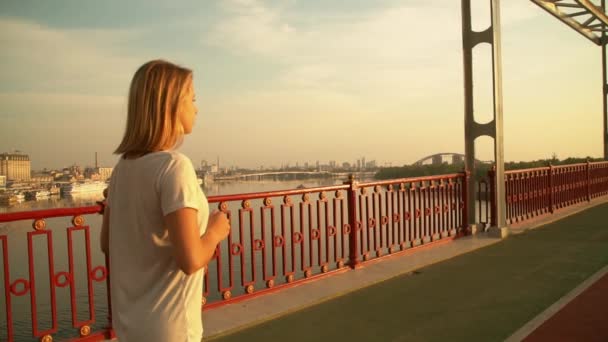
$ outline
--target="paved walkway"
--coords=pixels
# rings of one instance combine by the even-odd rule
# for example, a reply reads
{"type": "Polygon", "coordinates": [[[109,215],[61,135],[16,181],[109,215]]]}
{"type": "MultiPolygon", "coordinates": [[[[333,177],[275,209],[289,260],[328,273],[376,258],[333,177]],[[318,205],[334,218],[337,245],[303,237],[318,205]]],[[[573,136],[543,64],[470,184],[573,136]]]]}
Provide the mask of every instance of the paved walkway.
{"type": "Polygon", "coordinates": [[[606,276],[599,277],[596,272],[608,264],[608,205],[595,202],[598,206],[577,214],[585,208],[577,207],[515,229],[518,234],[505,240],[490,238],[484,234],[462,239],[406,256],[394,257],[370,264],[363,270],[346,272],[276,293],[204,312],[205,337],[219,341],[268,341],[283,340],[298,341],[321,340],[376,341],[434,340],[469,341],[474,340],[495,341],[508,339],[519,340],[527,337],[530,341],[556,341],[555,336],[545,335],[557,326],[567,328],[565,321],[578,328],[583,324],[589,328],[567,330],[573,334],[559,333],[559,341],[571,337],[575,340],[608,340],[604,327],[592,328],[593,322],[608,321],[595,307],[606,309],[606,305],[588,305],[589,301],[598,304],[600,294],[608,293],[606,276]],[[560,300],[567,303],[572,290],[595,273],[599,282],[587,281],[591,286],[568,305],[553,310],[559,313],[552,316],[544,310],[560,300]],[[571,214],[577,215],[545,225],[542,229],[525,230],[571,214]],[[588,335],[575,335],[579,331],[588,335]],[[590,317],[583,322],[581,317],[590,317]]]}
{"type": "Polygon", "coordinates": [[[283,315],[315,305],[376,284],[399,275],[408,274],[415,274],[418,269],[433,264],[464,254],[500,241],[499,239],[490,237],[484,234],[442,242],[423,248],[412,249],[410,253],[405,253],[368,262],[360,269],[354,271],[348,270],[344,272],[330,275],[270,294],[223,306],[203,312],[205,337],[215,337],[274,319],[283,315]]]}

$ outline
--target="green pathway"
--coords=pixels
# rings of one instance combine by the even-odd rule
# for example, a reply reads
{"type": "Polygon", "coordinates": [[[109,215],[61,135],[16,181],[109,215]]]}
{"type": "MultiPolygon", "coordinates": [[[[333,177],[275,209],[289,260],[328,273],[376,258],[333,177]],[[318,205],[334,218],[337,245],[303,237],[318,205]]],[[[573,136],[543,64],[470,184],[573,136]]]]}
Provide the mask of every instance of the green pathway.
{"type": "Polygon", "coordinates": [[[229,335],[214,339],[213,341],[460,341],[499,341],[503,340],[608,263],[608,204],[603,204],[538,229],[510,237],[502,242],[444,262],[421,269],[416,274],[399,276],[375,285],[229,335]]]}

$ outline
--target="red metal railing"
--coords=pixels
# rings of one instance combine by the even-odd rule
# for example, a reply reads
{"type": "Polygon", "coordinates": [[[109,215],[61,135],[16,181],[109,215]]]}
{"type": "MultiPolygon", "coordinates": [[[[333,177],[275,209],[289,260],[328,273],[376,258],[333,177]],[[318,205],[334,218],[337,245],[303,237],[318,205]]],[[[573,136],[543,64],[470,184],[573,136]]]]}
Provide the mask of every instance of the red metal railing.
{"type": "Polygon", "coordinates": [[[361,255],[364,261],[387,254],[433,241],[455,235],[465,227],[467,221],[466,217],[464,194],[468,177],[463,174],[452,174],[436,177],[427,177],[364,183],[356,185],[359,190],[357,196],[357,218],[356,222],[358,233],[354,237],[359,240],[358,248],[360,252],[354,256],[361,255]]]}
{"type": "MultiPolygon", "coordinates": [[[[18,234],[8,231],[0,236],[2,251],[4,302],[6,318],[5,335],[0,337],[12,342],[15,338],[14,317],[15,308],[13,301],[29,294],[31,335],[43,341],[52,341],[51,336],[59,331],[57,303],[57,291],[69,287],[70,316],[73,333],[63,332],[66,338],[78,336],[82,339],[100,339],[112,337],[110,326],[95,332],[91,330],[97,321],[95,313],[94,284],[101,284],[107,287],[107,260],[101,265],[93,266],[90,233],[90,227],[85,224],[83,215],[98,214],[102,206],[78,207],[3,214],[0,215],[0,222],[13,222],[23,220],[33,220],[32,231],[27,231],[27,265],[17,265],[28,269],[27,278],[23,277],[11,278],[10,247],[14,247],[13,253],[20,253],[19,242],[15,239],[18,234]],[[66,229],[67,253],[67,268],[57,267],[56,256],[58,252],[54,247],[54,230],[47,228],[47,218],[72,217],[72,226],[66,229]],[[84,248],[80,250],[79,256],[75,254],[75,236],[80,231],[84,236],[84,248]],[[80,273],[75,266],[75,260],[79,262],[84,261],[84,284],[75,280],[80,273]],[[36,262],[37,252],[41,251],[40,247],[44,248],[45,263],[36,262]],[[39,304],[39,295],[47,292],[49,297],[43,295],[43,302],[50,300],[50,305],[39,304]],[[77,292],[77,287],[85,287],[86,297],[77,292]],[[36,240],[42,241],[44,246],[35,246],[36,240]],[[48,273],[48,280],[38,275],[42,273],[48,273]],[[39,269],[46,264],[46,270],[39,269]],[[40,328],[43,324],[47,328],[40,328]]],[[[109,296],[104,295],[107,299],[106,307],[110,307],[109,296]]],[[[105,316],[101,323],[106,326],[108,321],[105,316]]],[[[23,335],[20,331],[19,338],[23,335]]],[[[17,272],[22,270],[15,268],[17,272]]]]}
{"type": "MultiPolygon", "coordinates": [[[[360,183],[352,179],[342,185],[327,187],[209,197],[209,201],[228,215],[232,228],[229,237],[219,245],[204,275],[206,308],[280,289],[305,280],[355,268],[362,263],[385,255],[399,253],[420,245],[443,239],[451,239],[464,233],[467,220],[465,203],[468,174],[457,174],[366,183],[360,183]]],[[[33,220],[34,231],[1,233],[6,322],[6,335],[0,337],[15,340],[16,308],[12,300],[30,294],[31,336],[48,341],[52,337],[97,340],[112,337],[109,315],[111,304],[107,290],[108,274],[107,261],[92,241],[98,238],[98,230],[91,234],[89,226],[84,225],[84,214],[100,222],[99,214],[101,205],[81,208],[60,209],[4,214],[0,214],[0,223],[33,220]],[[72,227],[67,228],[67,262],[62,267],[57,255],[63,249],[55,231],[46,227],[46,220],[55,217],[72,217],[72,227]],[[29,278],[11,276],[11,262],[23,235],[27,236],[29,278]],[[69,301],[57,300],[56,290],[69,286],[69,301]],[[47,291],[50,304],[42,308],[36,297],[42,290],[47,291]],[[84,247],[74,248],[73,236],[76,232],[84,234],[84,247]],[[34,246],[34,236],[44,238],[45,252],[34,246]],[[79,262],[81,271],[87,276],[80,282],[76,280],[78,272],[75,261],[79,262]],[[38,281],[43,270],[48,273],[48,286],[38,281]],[[48,328],[40,328],[42,316],[46,317],[48,328]],[[43,263],[36,262],[36,253],[43,253],[43,263]],[[70,323],[58,323],[58,317],[70,323]],[[94,260],[101,261],[101,265],[94,266],[94,260]]],[[[20,330],[25,330],[21,321],[20,330]]]]}
{"type": "MultiPolygon", "coordinates": [[[[608,195],[608,162],[585,163],[557,166],[552,166],[530,169],[505,171],[506,215],[508,224],[519,223],[544,214],[551,214],[556,210],[564,208],[602,196],[608,195]]],[[[479,204],[481,218],[481,203],[484,198],[490,197],[491,219],[491,225],[496,225],[494,211],[495,206],[493,197],[494,171],[489,171],[488,176],[488,181],[482,180],[479,186],[479,204]]],[[[480,218],[479,222],[483,222],[480,218]]]]}
{"type": "Polygon", "coordinates": [[[228,215],[232,229],[227,239],[219,245],[205,275],[205,287],[204,296],[209,302],[206,307],[214,307],[224,302],[282,287],[300,280],[343,268],[347,259],[348,227],[346,220],[346,195],[349,185],[327,187],[210,197],[208,202],[217,204],[219,209],[228,215]]]}
{"type": "Polygon", "coordinates": [[[231,221],[232,231],[227,240],[219,245],[205,275],[205,297],[210,303],[205,307],[209,308],[231,301],[274,290],[310,278],[345,269],[346,264],[354,268],[360,263],[382,255],[395,253],[425,243],[452,236],[462,231],[464,201],[462,200],[465,178],[463,173],[445,176],[405,179],[368,183],[359,183],[353,180],[339,186],[238,195],[210,197],[208,202],[217,204],[219,209],[226,213],[231,221]]]}
{"type": "MultiPolygon", "coordinates": [[[[206,308],[280,289],[305,280],[352,269],[367,261],[442,239],[450,239],[466,232],[467,214],[465,201],[469,174],[460,174],[360,183],[352,179],[342,185],[315,188],[209,197],[209,201],[227,214],[231,222],[232,230],[228,238],[220,244],[204,275],[206,308]]],[[[0,214],[0,222],[20,222],[32,219],[34,231],[0,231],[4,293],[5,335],[0,330],[0,339],[15,340],[15,326],[26,329],[16,315],[29,294],[29,312],[30,336],[49,341],[50,337],[97,340],[112,337],[109,315],[111,304],[107,290],[108,276],[107,260],[91,241],[98,239],[98,231],[91,233],[91,227],[84,224],[84,215],[98,221],[102,206],[0,214]],[[47,221],[72,217],[72,226],[66,229],[65,249],[55,230],[47,229],[47,221]],[[15,265],[14,253],[21,253],[26,266],[15,265]],[[69,300],[62,300],[58,294],[69,289],[69,300]],[[77,233],[81,236],[82,248],[74,247],[77,233]],[[65,250],[67,257],[63,263],[56,256],[65,250]],[[20,251],[19,245],[25,240],[26,250],[20,251]]],[[[608,194],[608,162],[600,162],[505,172],[508,223],[515,223],[562,208],[608,194]]],[[[490,171],[489,180],[478,184],[477,200],[486,204],[478,207],[479,217],[493,220],[493,175],[490,171]]]]}
{"type": "Polygon", "coordinates": [[[591,163],[588,170],[589,196],[591,199],[599,197],[608,195],[608,162],[601,163],[591,163]]]}

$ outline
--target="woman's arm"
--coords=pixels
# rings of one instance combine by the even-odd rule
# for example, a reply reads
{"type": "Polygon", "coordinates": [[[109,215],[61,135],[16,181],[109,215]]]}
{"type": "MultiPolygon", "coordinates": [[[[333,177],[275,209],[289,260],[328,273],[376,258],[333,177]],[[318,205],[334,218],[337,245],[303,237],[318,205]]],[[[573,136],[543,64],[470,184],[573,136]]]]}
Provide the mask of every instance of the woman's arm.
{"type": "Polygon", "coordinates": [[[203,236],[199,236],[199,230],[197,222],[197,210],[190,208],[182,208],[168,214],[164,217],[164,222],[169,232],[169,237],[174,247],[174,255],[177,265],[185,274],[189,275],[206,266],[214,255],[217,244],[227,237],[230,230],[230,224],[225,214],[216,210],[210,214],[207,230],[203,236]]]}
{"type": "Polygon", "coordinates": [[[106,206],[104,209],[102,224],[101,231],[100,242],[102,252],[107,255],[109,251],[109,222],[110,208],[106,206]]]}

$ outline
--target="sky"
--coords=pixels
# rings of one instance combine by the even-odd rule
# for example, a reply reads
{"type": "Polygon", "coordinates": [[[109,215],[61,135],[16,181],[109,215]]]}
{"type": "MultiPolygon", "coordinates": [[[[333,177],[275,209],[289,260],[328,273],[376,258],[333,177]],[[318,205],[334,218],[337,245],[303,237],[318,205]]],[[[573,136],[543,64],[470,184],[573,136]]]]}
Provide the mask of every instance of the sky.
{"type": "MultiPolygon", "coordinates": [[[[321,161],[353,162],[361,157],[391,166],[407,165],[436,152],[464,152],[464,104],[461,17],[459,0],[284,0],[280,1],[232,0],[205,1],[133,0],[58,0],[54,1],[2,0],[0,8],[0,153],[20,150],[30,155],[33,169],[94,165],[94,152],[98,152],[100,166],[114,166],[118,157],[112,153],[124,135],[128,86],[134,71],[142,64],[155,58],[165,59],[192,69],[199,111],[195,128],[180,148],[197,165],[202,160],[215,161],[219,156],[221,164],[252,168],[321,161]]],[[[512,161],[574,157],[602,157],[602,89],[601,49],[528,0],[505,0],[501,1],[505,160],[512,161]]],[[[474,49],[475,119],[484,124],[492,119],[491,46],[482,43],[474,49]]],[[[490,25],[489,1],[473,0],[473,28],[480,32],[490,25]]],[[[484,136],[476,141],[477,159],[493,160],[493,139],[484,136]]]]}

